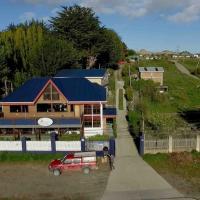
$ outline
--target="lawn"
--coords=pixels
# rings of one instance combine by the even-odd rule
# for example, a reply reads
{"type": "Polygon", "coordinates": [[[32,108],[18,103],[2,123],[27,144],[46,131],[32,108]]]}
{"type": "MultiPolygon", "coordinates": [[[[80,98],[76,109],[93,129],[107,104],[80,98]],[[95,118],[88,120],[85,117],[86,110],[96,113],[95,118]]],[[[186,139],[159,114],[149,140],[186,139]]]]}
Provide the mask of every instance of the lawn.
{"type": "Polygon", "coordinates": [[[151,154],[147,154],[143,156],[143,159],[149,164],[161,175],[172,185],[186,195],[198,197],[200,197],[200,172],[199,174],[200,168],[200,153],[194,152],[191,153],[187,152],[181,152],[183,153],[161,154],[157,154],[153,155],[151,154]]]}

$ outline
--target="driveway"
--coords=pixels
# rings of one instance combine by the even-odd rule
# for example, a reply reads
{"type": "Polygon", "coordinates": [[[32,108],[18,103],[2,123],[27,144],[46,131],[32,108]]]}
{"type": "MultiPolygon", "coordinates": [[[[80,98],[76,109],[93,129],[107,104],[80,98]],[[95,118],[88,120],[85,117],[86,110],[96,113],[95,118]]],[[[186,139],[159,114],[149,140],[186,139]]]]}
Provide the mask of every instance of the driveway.
{"type": "MultiPolygon", "coordinates": [[[[150,199],[154,200],[164,198],[176,199],[184,196],[177,191],[168,183],[156,172],[139,156],[133,140],[128,131],[128,125],[125,117],[127,113],[125,106],[123,111],[118,110],[117,121],[117,128],[118,136],[116,140],[116,148],[115,169],[111,172],[105,192],[103,196],[102,200],[119,200],[150,199]]],[[[123,82],[117,82],[116,105],[118,105],[118,90],[123,87],[123,82]]]]}

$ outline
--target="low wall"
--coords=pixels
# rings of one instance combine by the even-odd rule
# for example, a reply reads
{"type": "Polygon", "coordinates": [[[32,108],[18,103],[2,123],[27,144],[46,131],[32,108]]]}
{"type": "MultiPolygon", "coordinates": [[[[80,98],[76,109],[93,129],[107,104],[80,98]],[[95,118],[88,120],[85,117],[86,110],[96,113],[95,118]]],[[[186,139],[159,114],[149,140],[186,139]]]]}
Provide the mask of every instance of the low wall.
{"type": "Polygon", "coordinates": [[[197,150],[195,151],[200,152],[200,135],[189,135],[188,137],[184,136],[178,136],[180,137],[174,136],[170,136],[167,138],[163,139],[151,138],[146,138],[144,135],[144,139],[140,141],[140,148],[142,148],[141,152],[143,152],[143,154],[149,153],[153,154],[158,153],[166,153],[179,152],[197,150]]]}
{"type": "Polygon", "coordinates": [[[79,141],[56,141],[56,151],[81,151],[81,142],[79,141]]]}
{"type": "Polygon", "coordinates": [[[87,141],[87,140],[83,138],[79,141],[57,141],[56,142],[55,137],[51,137],[51,141],[27,141],[25,137],[20,141],[0,141],[0,152],[6,151],[10,152],[41,152],[41,153],[45,152],[49,153],[62,152],[72,152],[83,151],[81,152],[88,151],[96,151],[98,156],[99,155],[104,155],[103,149],[104,147],[108,147],[109,154],[115,155],[115,140],[113,139],[108,140],[110,141],[87,141]]]}
{"type": "Polygon", "coordinates": [[[0,151],[22,151],[22,145],[21,141],[0,141],[0,151]]]}

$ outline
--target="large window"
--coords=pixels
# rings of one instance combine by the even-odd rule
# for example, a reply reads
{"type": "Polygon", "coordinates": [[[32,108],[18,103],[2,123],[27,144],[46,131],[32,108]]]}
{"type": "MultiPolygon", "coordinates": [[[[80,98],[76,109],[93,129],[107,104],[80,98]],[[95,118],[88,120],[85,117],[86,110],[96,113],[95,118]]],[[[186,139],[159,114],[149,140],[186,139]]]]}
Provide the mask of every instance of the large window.
{"type": "Polygon", "coordinates": [[[51,104],[37,104],[37,112],[51,112],[51,104]]]}
{"type": "Polygon", "coordinates": [[[90,105],[85,105],[84,108],[84,114],[92,114],[92,106],[90,105]]]}
{"type": "Polygon", "coordinates": [[[86,117],[88,118],[84,118],[84,127],[90,128],[88,127],[92,128],[92,118],[90,117],[86,117]]]}
{"type": "Polygon", "coordinates": [[[64,112],[68,111],[68,108],[66,104],[53,104],[53,110],[51,111],[56,112],[64,112]]]}
{"type": "Polygon", "coordinates": [[[59,94],[55,88],[51,85],[49,85],[45,90],[43,94],[43,99],[46,100],[59,100],[59,94]]]}
{"type": "Polygon", "coordinates": [[[17,112],[23,112],[24,113],[28,112],[28,105],[11,105],[10,108],[10,112],[16,113],[17,112]]]}
{"type": "Polygon", "coordinates": [[[100,119],[101,118],[94,118],[93,121],[93,127],[100,127],[101,126],[100,119]]]}
{"type": "Polygon", "coordinates": [[[100,105],[93,105],[93,114],[100,114],[100,105]]]}

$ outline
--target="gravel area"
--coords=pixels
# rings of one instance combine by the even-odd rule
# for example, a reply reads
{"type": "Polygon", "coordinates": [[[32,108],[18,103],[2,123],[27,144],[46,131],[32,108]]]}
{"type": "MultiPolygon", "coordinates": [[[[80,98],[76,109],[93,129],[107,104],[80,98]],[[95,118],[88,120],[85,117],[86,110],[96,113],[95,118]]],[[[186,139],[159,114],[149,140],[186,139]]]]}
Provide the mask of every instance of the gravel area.
{"type": "Polygon", "coordinates": [[[33,200],[62,200],[96,200],[101,199],[107,184],[107,180],[109,176],[110,171],[108,166],[106,165],[101,166],[100,169],[93,171],[88,175],[81,172],[74,171],[70,171],[63,173],[60,177],[56,177],[51,173],[47,170],[47,165],[41,164],[20,164],[4,163],[0,165],[0,200],[33,200]]]}

